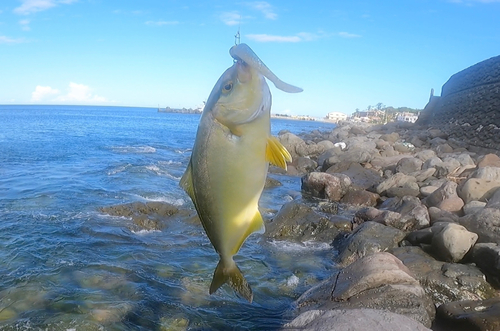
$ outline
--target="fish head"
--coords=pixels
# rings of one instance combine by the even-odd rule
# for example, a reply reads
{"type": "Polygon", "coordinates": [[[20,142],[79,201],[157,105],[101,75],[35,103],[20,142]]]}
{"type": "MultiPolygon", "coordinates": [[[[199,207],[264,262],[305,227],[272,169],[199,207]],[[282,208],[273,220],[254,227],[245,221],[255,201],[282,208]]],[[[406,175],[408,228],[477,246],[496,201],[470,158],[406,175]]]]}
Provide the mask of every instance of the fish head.
{"type": "Polygon", "coordinates": [[[214,118],[222,124],[230,128],[252,122],[264,113],[269,113],[271,104],[271,97],[268,86],[264,77],[254,68],[245,62],[240,60],[236,60],[233,65],[224,72],[215,85],[206,103],[205,110],[211,113],[214,118]]]}

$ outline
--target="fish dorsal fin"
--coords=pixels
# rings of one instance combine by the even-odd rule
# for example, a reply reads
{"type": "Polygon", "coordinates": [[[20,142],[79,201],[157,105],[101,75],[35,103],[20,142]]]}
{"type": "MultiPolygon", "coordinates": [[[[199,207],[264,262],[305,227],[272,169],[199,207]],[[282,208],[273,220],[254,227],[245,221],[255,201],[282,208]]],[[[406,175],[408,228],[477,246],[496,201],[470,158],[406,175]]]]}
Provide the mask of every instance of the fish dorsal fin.
{"type": "Polygon", "coordinates": [[[179,184],[190,197],[195,204],[195,200],[194,187],[192,177],[192,168],[191,159],[186,170],[181,179],[179,184]]]}
{"type": "Polygon", "coordinates": [[[266,156],[266,160],[272,164],[282,168],[286,170],[287,166],[286,161],[291,162],[292,160],[290,153],[287,150],[280,142],[276,137],[272,136],[267,138],[266,156]]]}

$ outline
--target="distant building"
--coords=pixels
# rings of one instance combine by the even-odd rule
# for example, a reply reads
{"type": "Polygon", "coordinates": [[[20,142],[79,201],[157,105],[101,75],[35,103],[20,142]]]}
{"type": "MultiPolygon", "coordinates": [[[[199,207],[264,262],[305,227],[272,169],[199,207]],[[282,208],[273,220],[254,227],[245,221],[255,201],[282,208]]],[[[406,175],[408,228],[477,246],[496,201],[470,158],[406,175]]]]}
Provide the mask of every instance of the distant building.
{"type": "Polygon", "coordinates": [[[413,113],[405,112],[403,113],[399,113],[397,116],[397,121],[400,121],[414,123],[417,121],[418,117],[419,116],[413,113]]]}
{"type": "Polygon", "coordinates": [[[331,112],[327,114],[326,119],[338,123],[339,121],[343,121],[347,120],[347,116],[348,117],[346,114],[338,112],[331,112]]]}

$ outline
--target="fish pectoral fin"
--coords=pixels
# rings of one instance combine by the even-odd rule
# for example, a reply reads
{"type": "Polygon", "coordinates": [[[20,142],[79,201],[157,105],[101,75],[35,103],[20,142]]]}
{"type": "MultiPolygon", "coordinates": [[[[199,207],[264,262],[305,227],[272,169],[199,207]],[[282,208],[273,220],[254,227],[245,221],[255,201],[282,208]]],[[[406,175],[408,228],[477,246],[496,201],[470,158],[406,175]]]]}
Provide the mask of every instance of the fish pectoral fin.
{"type": "Polygon", "coordinates": [[[221,259],[216,267],[210,288],[209,293],[212,294],[219,288],[226,283],[235,291],[240,295],[251,303],[253,299],[253,294],[250,286],[247,282],[240,270],[232,259],[230,263],[225,263],[223,259],[221,259]]]}
{"type": "Polygon", "coordinates": [[[272,164],[282,168],[286,170],[287,166],[286,161],[291,162],[292,160],[290,153],[287,150],[280,142],[277,137],[271,136],[267,138],[266,156],[266,160],[272,164]]]}
{"type": "Polygon", "coordinates": [[[187,168],[180,181],[179,184],[190,197],[191,198],[193,202],[195,202],[194,185],[193,186],[192,174],[192,170],[191,159],[190,161],[187,168]]]}

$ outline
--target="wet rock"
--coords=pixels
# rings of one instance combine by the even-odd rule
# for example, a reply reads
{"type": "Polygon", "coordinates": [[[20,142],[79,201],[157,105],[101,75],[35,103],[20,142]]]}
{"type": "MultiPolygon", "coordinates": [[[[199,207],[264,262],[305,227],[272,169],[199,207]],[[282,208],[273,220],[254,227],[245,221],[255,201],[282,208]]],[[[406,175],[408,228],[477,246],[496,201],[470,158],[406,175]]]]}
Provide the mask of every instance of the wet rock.
{"type": "Polygon", "coordinates": [[[162,230],[166,225],[168,221],[174,217],[184,218],[185,217],[193,217],[193,212],[191,211],[179,209],[177,206],[163,202],[135,202],[126,204],[105,207],[99,208],[99,211],[106,214],[114,216],[122,216],[131,218],[137,226],[143,229],[150,230],[162,230]]]}
{"type": "Polygon", "coordinates": [[[398,172],[403,173],[408,175],[421,170],[423,163],[419,158],[413,157],[405,157],[398,161],[397,165],[396,166],[396,172],[398,172]]]}
{"type": "Polygon", "coordinates": [[[476,201],[470,201],[470,202],[464,205],[463,210],[464,214],[467,215],[473,214],[483,209],[487,204],[486,202],[476,201]]]}
{"type": "Polygon", "coordinates": [[[325,330],[334,331],[364,331],[368,330],[373,331],[431,331],[427,327],[416,321],[405,316],[382,310],[366,309],[338,309],[334,310],[312,310],[304,312],[282,328],[282,330],[292,330],[315,331],[325,330]]]}
{"type": "Polygon", "coordinates": [[[339,201],[347,192],[351,184],[351,180],[348,176],[341,174],[330,174],[318,172],[312,172],[301,178],[302,183],[301,187],[303,191],[308,193],[315,197],[328,199],[332,201],[339,201]]]}
{"type": "Polygon", "coordinates": [[[378,201],[380,197],[378,194],[374,193],[358,188],[359,189],[354,188],[350,188],[340,201],[340,202],[351,205],[358,206],[376,206],[378,201]]]}
{"type": "Polygon", "coordinates": [[[278,180],[268,176],[266,179],[265,185],[265,189],[269,189],[270,188],[282,186],[282,183],[278,180]]]}
{"type": "Polygon", "coordinates": [[[461,214],[462,208],[464,204],[463,200],[458,196],[457,191],[457,183],[452,181],[448,181],[445,183],[422,201],[428,207],[436,207],[443,210],[457,214],[461,214]]]}
{"type": "Polygon", "coordinates": [[[345,239],[339,243],[336,243],[339,253],[339,260],[342,265],[347,265],[355,261],[360,258],[373,253],[382,252],[386,251],[391,248],[397,247],[399,242],[403,240],[405,236],[404,232],[395,228],[387,226],[374,222],[365,222],[358,227],[345,239]]]}
{"type": "Polygon", "coordinates": [[[421,202],[418,198],[411,196],[405,196],[403,197],[396,197],[388,199],[380,206],[380,210],[387,210],[399,213],[401,215],[399,219],[392,223],[385,225],[390,225],[404,231],[411,231],[429,226],[430,224],[430,217],[426,207],[421,202]]]}
{"type": "Polygon", "coordinates": [[[408,246],[394,248],[389,251],[403,262],[410,270],[412,274],[422,285],[426,292],[432,299],[435,305],[438,306],[446,302],[464,300],[477,300],[488,299],[496,296],[496,291],[485,279],[484,275],[476,266],[442,262],[436,260],[426,253],[420,247],[414,246],[408,246]]]}
{"type": "Polygon", "coordinates": [[[478,242],[487,243],[491,242],[498,243],[500,242],[500,209],[488,208],[484,208],[478,212],[459,218],[459,224],[463,225],[467,230],[475,233],[479,235],[478,242]]]}
{"type": "MultiPolygon", "coordinates": [[[[341,173],[345,175],[349,176],[353,185],[361,188],[366,189],[377,186],[382,180],[380,174],[376,171],[372,169],[368,169],[357,163],[350,162],[344,169],[338,169],[335,172],[341,173]]],[[[330,173],[330,169],[334,167],[332,167],[326,171],[330,173]]]]}
{"type": "Polygon", "coordinates": [[[447,262],[460,262],[474,245],[478,238],[477,234],[470,232],[463,226],[453,223],[446,223],[442,228],[433,235],[431,244],[431,248],[435,255],[440,258],[440,260],[447,262]]]}
{"type": "Polygon", "coordinates": [[[472,250],[472,261],[483,271],[487,274],[489,282],[493,284],[498,288],[500,286],[500,248],[499,243],[480,243],[475,245],[472,250]]]}
{"type": "Polygon", "coordinates": [[[266,223],[266,228],[265,237],[283,240],[289,240],[303,242],[311,240],[330,242],[341,232],[347,230],[345,222],[335,222],[317,213],[310,207],[304,204],[294,200],[284,205],[271,222],[266,223]]]}
{"type": "Polygon", "coordinates": [[[400,196],[398,197],[407,196],[418,196],[420,192],[420,189],[414,177],[406,175],[402,173],[397,173],[381,183],[376,187],[376,192],[381,195],[385,194],[390,197],[395,196],[400,196]]]}
{"type": "Polygon", "coordinates": [[[500,330],[500,298],[492,298],[494,299],[471,301],[473,300],[459,301],[446,303],[440,306],[437,310],[437,327],[444,330],[465,331],[489,331],[500,330]]]}
{"type": "Polygon", "coordinates": [[[500,158],[498,155],[494,154],[487,154],[478,158],[478,162],[477,166],[478,168],[491,167],[495,167],[500,168],[500,158]]]}
{"type": "Polygon", "coordinates": [[[318,166],[316,162],[308,157],[299,157],[295,159],[293,163],[296,169],[299,173],[308,173],[316,170],[317,166],[318,166]]]}
{"type": "Polygon", "coordinates": [[[336,275],[329,281],[320,284],[303,295],[296,301],[301,310],[310,309],[370,308],[375,309],[383,309],[409,317],[429,327],[435,315],[435,309],[432,302],[418,282],[411,275],[409,271],[396,257],[388,253],[376,253],[364,257],[351,264],[336,275]]]}

